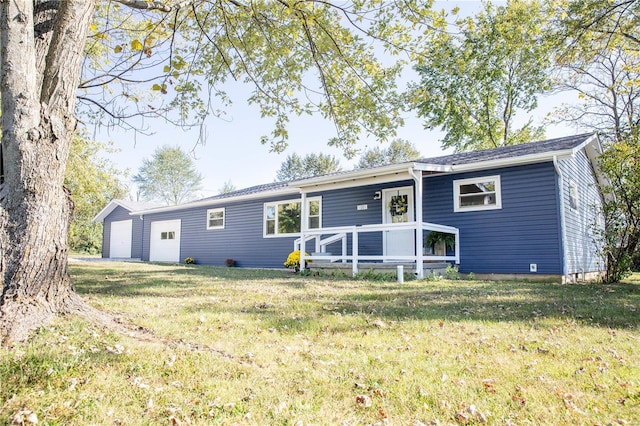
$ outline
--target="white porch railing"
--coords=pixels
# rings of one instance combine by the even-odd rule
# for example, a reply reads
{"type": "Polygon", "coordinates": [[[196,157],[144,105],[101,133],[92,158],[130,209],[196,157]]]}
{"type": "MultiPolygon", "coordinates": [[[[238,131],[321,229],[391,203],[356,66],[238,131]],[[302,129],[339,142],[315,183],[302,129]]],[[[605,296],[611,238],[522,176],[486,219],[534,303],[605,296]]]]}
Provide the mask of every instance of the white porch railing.
{"type": "Polygon", "coordinates": [[[337,227],[305,230],[303,239],[299,238],[294,241],[294,250],[301,250],[301,269],[305,269],[305,261],[321,260],[334,262],[339,261],[343,263],[351,262],[353,275],[358,274],[358,263],[362,261],[405,262],[412,262],[416,264],[415,272],[421,279],[423,275],[423,260],[452,261],[456,264],[460,264],[460,252],[459,229],[454,227],[426,222],[421,223],[413,222],[407,223],[363,225],[359,226],[337,227]],[[364,233],[412,230],[417,234],[426,231],[438,231],[455,235],[455,256],[443,256],[423,255],[423,247],[416,247],[415,255],[359,255],[359,236],[364,233]],[[315,253],[325,253],[328,245],[341,241],[341,253],[337,255],[305,256],[303,252],[307,251],[306,243],[315,239],[315,253]],[[351,255],[348,254],[348,238],[351,234],[351,255]]]}

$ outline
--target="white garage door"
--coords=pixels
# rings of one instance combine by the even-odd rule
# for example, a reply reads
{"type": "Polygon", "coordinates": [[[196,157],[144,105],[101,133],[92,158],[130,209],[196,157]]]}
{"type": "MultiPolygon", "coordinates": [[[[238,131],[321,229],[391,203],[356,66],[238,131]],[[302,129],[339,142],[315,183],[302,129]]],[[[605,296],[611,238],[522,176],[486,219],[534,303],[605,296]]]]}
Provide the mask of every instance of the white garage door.
{"type": "Polygon", "coordinates": [[[151,223],[150,254],[149,261],[174,262],[179,262],[180,258],[180,240],[181,220],[173,220],[169,221],[156,221],[151,223]]]}
{"type": "Polygon", "coordinates": [[[132,232],[132,220],[126,220],[122,221],[111,222],[111,227],[109,253],[110,258],[131,258],[132,232]]]}

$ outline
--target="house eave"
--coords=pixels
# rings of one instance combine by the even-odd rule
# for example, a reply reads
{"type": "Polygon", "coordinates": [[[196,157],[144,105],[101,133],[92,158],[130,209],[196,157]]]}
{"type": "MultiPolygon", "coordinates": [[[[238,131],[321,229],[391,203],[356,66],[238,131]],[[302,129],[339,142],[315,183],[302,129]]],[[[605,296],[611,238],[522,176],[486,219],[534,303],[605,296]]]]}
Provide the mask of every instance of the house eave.
{"type": "Polygon", "coordinates": [[[150,209],[137,211],[132,211],[129,215],[138,216],[149,214],[161,213],[177,211],[201,207],[206,207],[224,205],[236,202],[248,201],[272,197],[295,195],[299,194],[300,192],[297,188],[291,187],[287,187],[276,190],[264,191],[249,194],[210,200],[205,200],[174,206],[170,206],[150,209]]]}
{"type": "Polygon", "coordinates": [[[553,157],[562,158],[571,158],[574,154],[574,149],[567,149],[565,150],[554,151],[517,157],[491,160],[471,163],[455,165],[451,165],[452,172],[457,172],[478,171],[490,169],[509,167],[546,162],[553,161],[553,157]]]}
{"type": "Polygon", "coordinates": [[[117,200],[111,200],[92,220],[92,222],[103,222],[105,218],[119,206],[124,208],[128,210],[128,208],[122,204],[122,203],[117,200]]]}
{"type": "Polygon", "coordinates": [[[353,171],[339,174],[327,175],[291,182],[290,185],[301,189],[315,188],[339,184],[349,184],[350,181],[355,185],[359,185],[362,180],[378,180],[384,177],[391,177],[406,173],[408,174],[408,169],[414,165],[414,163],[402,163],[365,169],[360,169],[353,171]]]}

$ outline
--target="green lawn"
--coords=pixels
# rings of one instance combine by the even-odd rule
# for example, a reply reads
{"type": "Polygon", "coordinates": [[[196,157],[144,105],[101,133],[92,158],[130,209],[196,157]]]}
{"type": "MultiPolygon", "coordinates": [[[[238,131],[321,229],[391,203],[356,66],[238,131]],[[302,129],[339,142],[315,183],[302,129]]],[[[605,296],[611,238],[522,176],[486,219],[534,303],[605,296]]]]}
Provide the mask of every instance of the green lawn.
{"type": "Polygon", "coordinates": [[[289,272],[138,263],[87,262],[71,265],[76,288],[92,305],[113,313],[124,321],[152,330],[154,337],[144,341],[106,331],[75,318],[66,318],[38,332],[29,343],[0,351],[0,424],[10,423],[19,412],[25,420],[32,411],[41,424],[77,425],[110,424],[371,425],[472,424],[523,425],[605,425],[640,424],[640,274],[620,285],[565,285],[542,283],[463,281],[411,281],[403,284],[301,276],[289,272]]]}

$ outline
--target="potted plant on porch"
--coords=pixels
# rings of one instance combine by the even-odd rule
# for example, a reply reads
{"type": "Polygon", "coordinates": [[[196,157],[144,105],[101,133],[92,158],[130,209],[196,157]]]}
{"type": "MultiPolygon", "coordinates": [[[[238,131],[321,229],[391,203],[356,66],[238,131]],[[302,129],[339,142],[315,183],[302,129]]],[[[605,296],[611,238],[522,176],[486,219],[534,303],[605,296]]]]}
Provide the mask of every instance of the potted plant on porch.
{"type": "Polygon", "coordinates": [[[447,249],[455,249],[455,235],[453,234],[437,231],[430,231],[425,240],[425,248],[431,248],[434,255],[439,256],[445,256],[447,249]]]}

